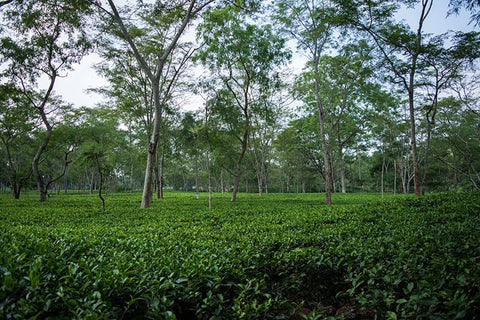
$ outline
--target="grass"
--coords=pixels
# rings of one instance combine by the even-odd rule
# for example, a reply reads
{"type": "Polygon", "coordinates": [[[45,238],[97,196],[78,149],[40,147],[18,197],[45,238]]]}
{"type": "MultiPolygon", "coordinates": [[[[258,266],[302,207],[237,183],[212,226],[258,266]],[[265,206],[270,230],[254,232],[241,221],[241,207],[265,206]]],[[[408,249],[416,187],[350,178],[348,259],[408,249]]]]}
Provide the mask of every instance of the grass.
{"type": "Polygon", "coordinates": [[[101,214],[101,203],[94,195],[76,194],[54,196],[41,204],[33,193],[15,201],[8,195],[0,195],[0,318],[77,319],[128,319],[133,318],[170,319],[225,319],[352,318],[437,318],[475,318],[480,311],[480,194],[440,194],[421,197],[387,195],[384,200],[377,194],[334,194],[332,207],[324,205],[322,194],[268,194],[261,198],[252,194],[241,194],[235,203],[229,202],[229,195],[215,194],[213,210],[208,210],[206,194],[197,201],[193,193],[166,192],[166,199],[155,201],[149,209],[140,209],[140,194],[112,194],[107,199],[107,213],[101,214]]]}

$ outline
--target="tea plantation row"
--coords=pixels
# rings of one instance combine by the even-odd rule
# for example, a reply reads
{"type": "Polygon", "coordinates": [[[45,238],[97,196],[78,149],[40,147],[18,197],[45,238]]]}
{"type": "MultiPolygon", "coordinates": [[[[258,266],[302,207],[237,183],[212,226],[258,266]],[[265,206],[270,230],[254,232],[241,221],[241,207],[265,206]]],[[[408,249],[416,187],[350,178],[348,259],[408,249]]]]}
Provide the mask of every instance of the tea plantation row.
{"type": "Polygon", "coordinates": [[[15,201],[7,195],[0,195],[0,319],[13,319],[294,319],[353,318],[473,319],[480,314],[480,194],[443,194],[420,197],[393,197],[384,201],[373,195],[334,195],[334,206],[323,206],[321,195],[298,195],[270,194],[263,197],[242,194],[234,204],[226,196],[216,195],[213,210],[207,210],[205,199],[195,200],[191,194],[167,193],[165,201],[155,201],[151,208],[139,209],[139,194],[116,194],[107,198],[107,213],[102,214],[96,197],[88,195],[53,196],[45,204],[28,197],[15,201]]]}

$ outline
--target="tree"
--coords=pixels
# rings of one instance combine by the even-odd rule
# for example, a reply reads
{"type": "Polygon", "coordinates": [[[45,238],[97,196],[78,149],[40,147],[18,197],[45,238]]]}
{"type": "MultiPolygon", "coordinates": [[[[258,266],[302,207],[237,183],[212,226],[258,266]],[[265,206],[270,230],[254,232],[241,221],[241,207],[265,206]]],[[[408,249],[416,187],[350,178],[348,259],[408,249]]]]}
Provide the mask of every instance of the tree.
{"type": "Polygon", "coordinates": [[[8,179],[12,194],[15,199],[19,199],[21,190],[32,174],[31,162],[30,164],[27,159],[33,156],[32,150],[28,150],[27,146],[33,145],[33,138],[31,134],[36,127],[35,118],[29,107],[29,102],[26,100],[21,91],[10,84],[0,85],[0,140],[2,144],[5,158],[3,162],[8,173],[8,179]]]}
{"type": "Polygon", "coordinates": [[[106,107],[99,109],[83,109],[84,119],[80,126],[79,134],[81,135],[79,148],[80,158],[96,170],[98,183],[98,196],[102,203],[102,212],[106,211],[105,203],[105,199],[102,193],[106,178],[113,173],[117,167],[117,159],[120,153],[120,146],[126,142],[123,132],[118,130],[118,121],[115,116],[112,116],[106,107]]]}
{"type": "Polygon", "coordinates": [[[242,162],[248,147],[248,141],[251,133],[253,109],[265,101],[272,90],[279,87],[278,68],[290,55],[288,51],[284,49],[285,40],[274,34],[271,25],[260,26],[247,23],[240,15],[239,9],[233,5],[222,9],[212,10],[205,15],[204,23],[200,27],[200,33],[206,46],[197,56],[220,80],[220,84],[223,88],[220,93],[223,99],[217,101],[223,103],[224,122],[234,121],[239,125],[238,129],[237,138],[240,142],[241,148],[236,160],[235,179],[231,201],[235,201],[242,174],[242,162]]]}
{"type": "MultiPolygon", "coordinates": [[[[154,111],[153,128],[148,145],[147,161],[145,173],[145,179],[141,207],[145,208],[149,206],[152,200],[152,187],[154,167],[156,162],[156,155],[162,121],[162,115],[165,104],[169,97],[170,90],[174,82],[167,83],[167,87],[163,88],[162,78],[168,71],[168,62],[176,50],[180,38],[189,24],[201,11],[215,1],[211,0],[199,1],[194,0],[188,1],[159,1],[151,5],[143,4],[140,16],[142,23],[149,25],[156,31],[156,38],[148,38],[155,50],[147,53],[141,51],[139,46],[143,37],[137,38],[137,35],[143,32],[140,27],[127,24],[125,19],[121,16],[113,0],[107,0],[111,11],[102,8],[113,20],[119,29],[119,34],[128,44],[142,70],[149,80],[154,103],[154,111]],[[150,60],[150,55],[154,57],[150,60]]],[[[184,55],[186,60],[192,54],[188,50],[184,55]]]]}
{"type": "Polygon", "coordinates": [[[455,191],[457,185],[462,177],[467,178],[474,190],[480,190],[480,159],[478,158],[480,142],[480,132],[479,83],[479,76],[477,72],[469,72],[460,77],[456,78],[449,85],[455,96],[445,98],[440,101],[439,116],[439,126],[438,131],[442,133],[439,136],[440,143],[443,149],[448,148],[436,156],[442,163],[454,171],[455,191]]]}
{"type": "Polygon", "coordinates": [[[203,120],[191,112],[186,112],[181,120],[181,126],[178,139],[179,139],[178,143],[181,145],[185,156],[192,159],[194,164],[195,180],[195,190],[197,199],[199,199],[199,158],[202,152],[202,147],[203,143],[200,132],[201,130],[203,120]]]}
{"type": "MultiPolygon", "coordinates": [[[[149,141],[152,135],[155,116],[154,112],[155,106],[149,78],[138,64],[132,51],[127,47],[119,45],[117,41],[108,38],[100,41],[101,55],[105,60],[97,66],[97,71],[109,80],[110,86],[94,90],[103,94],[111,99],[123,122],[136,131],[136,135],[142,142],[149,141]]],[[[174,53],[180,51],[180,54],[173,54],[166,62],[165,69],[159,80],[162,90],[160,99],[162,106],[161,122],[159,135],[163,138],[158,144],[153,165],[154,178],[157,192],[157,198],[163,198],[163,176],[165,149],[169,143],[169,138],[171,131],[169,118],[174,116],[175,97],[181,92],[181,75],[186,68],[189,57],[193,51],[188,45],[180,44],[174,53]]],[[[136,33],[136,39],[139,43],[139,49],[147,57],[153,61],[155,57],[155,50],[159,50],[151,39],[159,36],[151,33],[159,32],[152,26],[136,33]]]]}
{"type": "Polygon", "coordinates": [[[285,170],[287,176],[286,191],[289,192],[291,183],[290,178],[291,176],[295,178],[297,185],[297,190],[299,185],[302,185],[302,190],[306,190],[306,182],[313,176],[313,172],[317,172],[325,182],[325,171],[324,160],[321,147],[320,136],[318,129],[318,119],[314,113],[301,117],[290,122],[288,126],[277,136],[276,149],[282,153],[281,157],[284,167],[289,168],[285,170]]]}
{"type": "MultiPolygon", "coordinates": [[[[377,88],[369,83],[372,74],[371,57],[371,49],[363,39],[357,43],[352,43],[340,49],[339,55],[335,56],[322,55],[318,60],[316,67],[308,63],[306,70],[298,77],[294,88],[297,97],[302,100],[308,113],[317,113],[318,121],[322,124],[319,137],[322,149],[324,171],[325,190],[327,194],[333,190],[327,186],[329,182],[333,188],[335,168],[334,164],[338,163],[342,192],[346,192],[343,152],[346,144],[362,131],[366,113],[366,98],[368,92],[377,88]],[[334,150],[338,152],[338,162],[334,161],[334,150]],[[321,101],[321,114],[318,108],[321,101]],[[330,163],[326,164],[327,158],[330,163]]],[[[326,196],[326,202],[330,204],[331,198],[326,196]]]]}
{"type": "MultiPolygon", "coordinates": [[[[392,15],[398,7],[399,3],[391,3],[387,1],[380,3],[363,2],[357,3],[349,2],[348,9],[345,14],[358,29],[368,33],[384,57],[386,65],[393,74],[392,82],[399,84],[407,93],[408,97],[410,128],[410,138],[412,157],[414,169],[414,193],[419,196],[421,192],[418,150],[417,151],[416,98],[416,89],[418,86],[417,76],[420,67],[419,63],[424,50],[424,25],[433,5],[433,0],[422,0],[420,4],[418,20],[418,24],[415,30],[411,31],[409,27],[400,23],[396,23],[390,19],[392,15]],[[368,16],[365,16],[364,12],[368,12],[368,16]]],[[[412,6],[418,3],[418,1],[405,1],[405,4],[412,6]]]]}
{"type": "Polygon", "coordinates": [[[330,2],[321,0],[311,1],[304,0],[300,1],[287,0],[277,1],[276,9],[274,16],[275,20],[282,24],[283,30],[296,40],[299,47],[306,53],[312,73],[314,104],[317,113],[323,158],[325,186],[325,202],[331,205],[332,181],[332,169],[330,148],[327,140],[328,136],[326,127],[327,117],[327,112],[324,99],[321,95],[320,91],[321,71],[320,65],[321,57],[329,46],[334,35],[334,31],[339,22],[336,10],[330,2]]]}
{"type": "Polygon", "coordinates": [[[12,3],[4,14],[4,19],[9,19],[11,30],[15,37],[10,37],[8,32],[1,40],[2,46],[3,62],[8,65],[2,76],[17,84],[30,105],[37,113],[46,131],[44,136],[32,160],[32,172],[36,179],[41,201],[46,201],[47,187],[54,181],[50,180],[45,180],[39,166],[42,155],[45,151],[50,140],[55,120],[51,114],[63,104],[53,97],[53,91],[57,78],[79,61],[91,48],[85,31],[86,15],[90,12],[88,1],[78,1],[74,3],[59,0],[55,1],[44,0],[42,1],[21,1],[12,3]],[[46,90],[36,91],[40,76],[46,76],[48,85],[46,90]]]}
{"type": "Polygon", "coordinates": [[[436,123],[436,116],[438,109],[438,102],[442,93],[448,90],[451,83],[457,79],[464,76],[466,72],[473,71],[474,61],[480,57],[480,48],[479,33],[473,32],[465,33],[459,32],[441,35],[433,38],[425,45],[425,52],[420,61],[423,65],[424,72],[421,75],[423,86],[427,92],[424,110],[425,114],[426,130],[426,138],[424,150],[423,165],[422,193],[425,192],[427,185],[427,176],[429,169],[430,145],[432,130],[436,123]],[[445,39],[453,44],[449,47],[445,48],[445,39]]]}
{"type": "Polygon", "coordinates": [[[263,191],[268,192],[268,165],[271,160],[271,152],[273,140],[281,127],[280,120],[282,116],[282,111],[279,109],[283,106],[281,102],[273,101],[269,101],[270,99],[260,104],[253,114],[253,123],[251,133],[249,140],[250,150],[253,166],[255,169],[259,196],[263,196],[263,191]]]}

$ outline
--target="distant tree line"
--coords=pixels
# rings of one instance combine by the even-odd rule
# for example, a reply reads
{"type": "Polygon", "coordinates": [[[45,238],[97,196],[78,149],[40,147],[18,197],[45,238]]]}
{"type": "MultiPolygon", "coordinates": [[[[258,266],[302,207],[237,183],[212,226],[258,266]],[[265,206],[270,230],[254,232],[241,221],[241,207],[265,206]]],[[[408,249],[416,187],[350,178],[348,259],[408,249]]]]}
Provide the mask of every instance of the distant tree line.
{"type": "MultiPolygon", "coordinates": [[[[425,193],[443,191],[480,190],[480,120],[478,59],[480,55],[480,33],[453,31],[439,35],[426,34],[425,28],[433,19],[431,11],[438,1],[276,0],[271,6],[265,1],[246,0],[232,1],[193,0],[187,1],[144,1],[119,8],[114,1],[12,0],[0,2],[1,79],[0,86],[0,187],[18,198],[23,190],[37,188],[41,202],[46,200],[49,192],[68,192],[73,189],[97,192],[103,203],[105,192],[143,190],[142,207],[148,207],[154,198],[163,198],[163,189],[206,192],[231,192],[234,202],[239,191],[262,194],[270,192],[325,192],[325,203],[330,204],[332,192],[425,193]],[[110,82],[107,87],[93,89],[106,97],[103,105],[74,107],[55,93],[55,84],[92,51],[101,57],[96,71],[110,82]],[[412,28],[396,18],[401,7],[412,7],[417,15],[417,23],[412,28]],[[306,60],[302,70],[294,73],[289,64],[299,54],[306,60]],[[197,110],[187,111],[182,107],[196,101],[197,110]]],[[[463,9],[469,10],[473,25],[478,26],[479,8],[477,1],[451,0],[448,14],[453,16],[463,9]]]]}

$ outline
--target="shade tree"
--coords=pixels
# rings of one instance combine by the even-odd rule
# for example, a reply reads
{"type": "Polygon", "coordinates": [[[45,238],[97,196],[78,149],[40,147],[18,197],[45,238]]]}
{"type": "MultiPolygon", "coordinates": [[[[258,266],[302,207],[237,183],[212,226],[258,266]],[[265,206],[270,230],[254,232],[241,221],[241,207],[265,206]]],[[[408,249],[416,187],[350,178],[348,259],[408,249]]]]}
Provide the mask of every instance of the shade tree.
{"type": "Polygon", "coordinates": [[[425,52],[421,58],[419,63],[423,65],[420,76],[422,85],[421,88],[425,90],[425,94],[423,102],[424,128],[425,134],[423,164],[422,193],[424,193],[428,184],[427,177],[429,169],[430,149],[430,143],[432,136],[432,130],[436,124],[436,116],[438,109],[438,101],[444,96],[450,93],[450,85],[458,79],[465,77],[466,74],[474,71],[475,60],[479,58],[480,48],[479,33],[475,32],[451,32],[449,33],[431,38],[425,45],[425,52]]]}
{"type": "MultiPolygon", "coordinates": [[[[149,206],[152,200],[152,186],[154,166],[156,159],[156,152],[160,135],[163,111],[165,104],[161,97],[168,97],[168,91],[171,86],[160,81],[168,70],[168,62],[179,48],[178,43],[185,30],[204,9],[214,4],[214,0],[168,1],[157,1],[152,4],[139,2],[140,9],[136,19],[126,19],[117,8],[113,0],[108,0],[108,5],[99,4],[102,11],[108,15],[117,27],[117,33],[127,43],[134,55],[138,64],[149,80],[154,103],[154,112],[152,133],[149,139],[144,187],[141,206],[144,208],[149,206]],[[148,40],[154,50],[147,53],[139,49],[143,43],[137,36],[145,32],[144,26],[150,26],[150,30],[154,33],[154,37],[150,36],[148,40]]],[[[180,53],[188,59],[189,51],[180,53]]],[[[242,1],[240,5],[244,4],[248,6],[249,1],[242,1]]],[[[222,6],[223,2],[215,5],[222,6]]]]}
{"type": "MultiPolygon", "coordinates": [[[[308,63],[303,73],[297,77],[294,88],[296,96],[304,103],[305,110],[310,116],[317,115],[318,124],[322,124],[319,129],[318,142],[322,149],[321,153],[323,157],[322,169],[326,193],[333,191],[334,175],[337,164],[340,173],[341,191],[346,192],[343,152],[346,146],[360,133],[365,130],[364,125],[367,114],[367,98],[371,96],[370,91],[379,89],[371,83],[373,74],[371,50],[366,41],[348,44],[339,50],[339,54],[335,56],[323,55],[314,64],[308,63]],[[335,150],[339,157],[335,160],[334,154],[335,150]]],[[[326,202],[330,203],[327,198],[326,202]]]]}
{"type": "Polygon", "coordinates": [[[222,117],[224,122],[233,124],[236,129],[231,131],[237,138],[241,146],[235,162],[235,178],[231,200],[235,201],[242,175],[242,162],[247,150],[252,128],[252,113],[255,107],[264,103],[273,88],[277,88],[279,84],[278,69],[290,56],[289,52],[285,48],[285,40],[274,33],[271,25],[258,25],[247,22],[247,19],[241,16],[238,7],[233,4],[224,8],[209,11],[204,16],[204,20],[199,29],[205,47],[198,53],[197,57],[219,80],[221,99],[218,99],[217,104],[222,109],[222,117]]]}
{"type": "Polygon", "coordinates": [[[29,161],[33,156],[34,150],[28,146],[34,145],[34,138],[32,133],[38,125],[35,114],[32,114],[29,104],[20,90],[11,84],[5,84],[0,86],[0,133],[2,168],[6,169],[2,174],[10,187],[12,195],[15,199],[19,199],[23,187],[27,184],[32,173],[31,161],[29,161]]]}
{"type": "Polygon", "coordinates": [[[109,177],[114,177],[120,173],[118,163],[122,153],[122,146],[127,142],[125,132],[118,129],[118,118],[111,115],[111,111],[104,107],[102,108],[93,109],[83,108],[84,120],[79,126],[79,138],[80,143],[78,149],[79,157],[79,161],[84,163],[95,169],[95,176],[97,180],[98,192],[98,196],[102,204],[102,213],[106,210],[104,193],[103,195],[105,183],[109,177]]]}
{"type": "Polygon", "coordinates": [[[8,21],[8,28],[4,26],[1,42],[2,62],[5,67],[2,73],[2,78],[18,87],[29,102],[30,108],[36,112],[43,125],[45,132],[32,159],[32,172],[36,179],[41,202],[46,200],[47,188],[51,181],[45,180],[45,176],[41,171],[40,166],[41,158],[47,147],[56,121],[51,114],[63,104],[58,99],[54,98],[53,93],[57,79],[62,76],[90,50],[91,46],[86,33],[87,17],[90,12],[90,4],[86,1],[78,1],[74,3],[67,1],[12,1],[2,12],[3,21],[8,21]],[[46,85],[43,89],[39,89],[40,77],[44,77],[46,85]]]}
{"type": "Polygon", "coordinates": [[[318,122],[323,159],[325,188],[325,202],[330,205],[333,184],[332,181],[332,173],[331,148],[328,141],[328,128],[326,128],[327,117],[328,117],[324,99],[320,93],[322,76],[320,74],[321,70],[321,58],[335,43],[335,39],[338,35],[338,27],[342,25],[341,16],[337,15],[337,10],[330,1],[317,0],[313,1],[301,0],[303,1],[284,0],[280,1],[276,1],[273,18],[283,26],[281,28],[285,34],[288,34],[296,41],[298,48],[302,50],[308,59],[308,64],[311,72],[309,76],[313,87],[311,91],[313,99],[309,99],[310,105],[315,108],[318,115],[318,122]]]}

